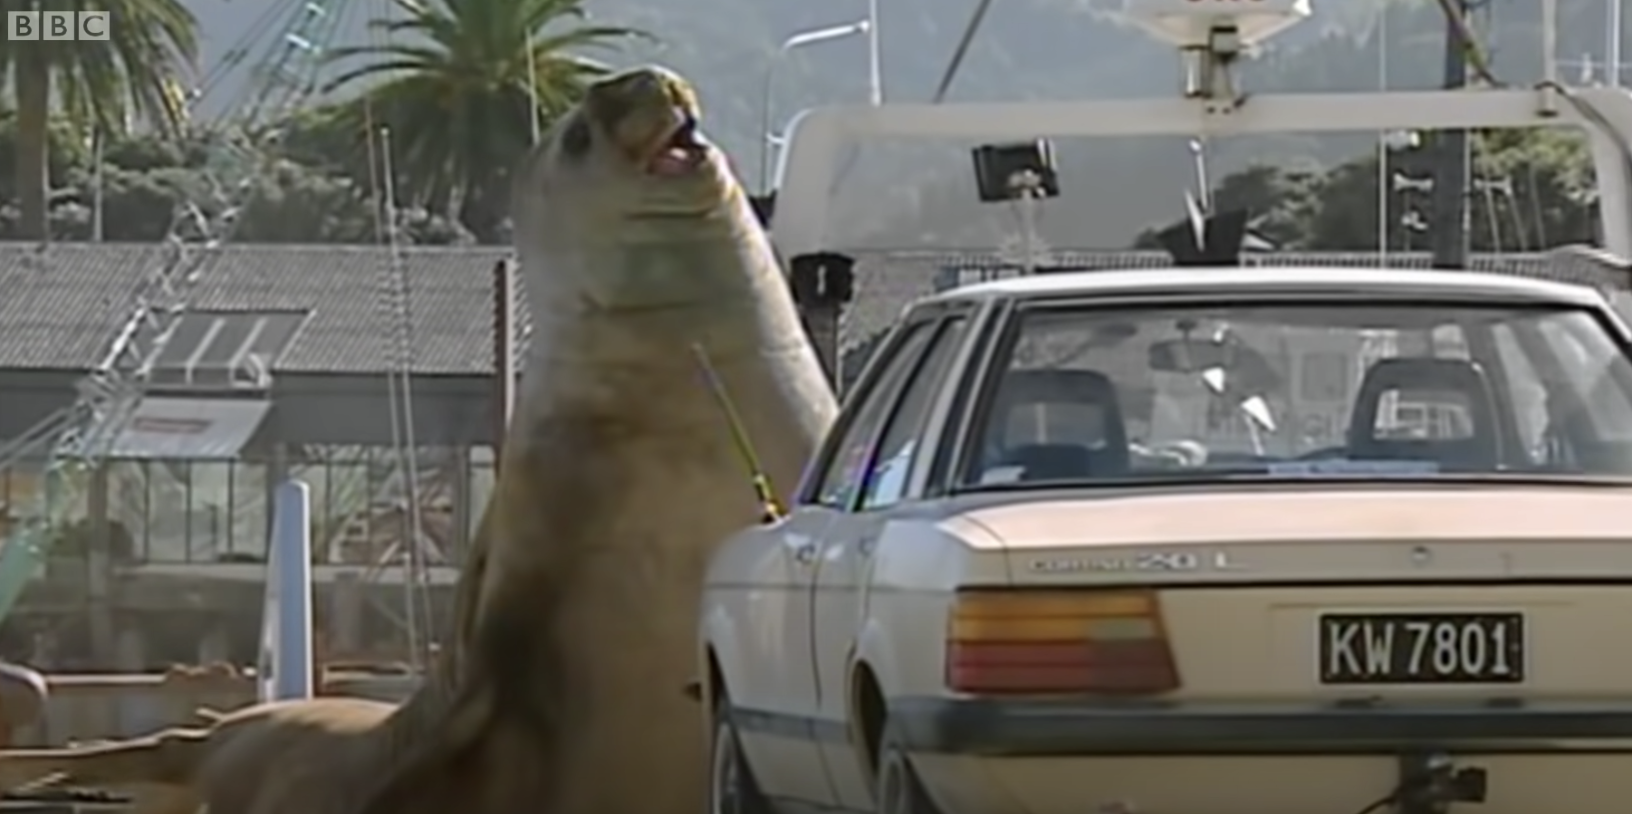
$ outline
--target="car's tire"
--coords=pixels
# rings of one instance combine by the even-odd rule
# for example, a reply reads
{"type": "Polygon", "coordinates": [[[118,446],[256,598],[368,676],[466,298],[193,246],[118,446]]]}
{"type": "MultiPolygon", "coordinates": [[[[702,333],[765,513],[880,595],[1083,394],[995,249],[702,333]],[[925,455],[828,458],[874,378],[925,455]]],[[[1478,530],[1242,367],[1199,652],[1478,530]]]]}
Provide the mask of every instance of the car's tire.
{"type": "Polygon", "coordinates": [[[721,697],[713,712],[713,734],[709,769],[708,814],[773,814],[774,810],[763,795],[744,757],[736,731],[729,718],[726,700],[721,697]]]}
{"type": "Polygon", "coordinates": [[[874,798],[876,814],[941,814],[940,810],[928,796],[901,745],[897,729],[887,723],[879,746],[874,798]]]}

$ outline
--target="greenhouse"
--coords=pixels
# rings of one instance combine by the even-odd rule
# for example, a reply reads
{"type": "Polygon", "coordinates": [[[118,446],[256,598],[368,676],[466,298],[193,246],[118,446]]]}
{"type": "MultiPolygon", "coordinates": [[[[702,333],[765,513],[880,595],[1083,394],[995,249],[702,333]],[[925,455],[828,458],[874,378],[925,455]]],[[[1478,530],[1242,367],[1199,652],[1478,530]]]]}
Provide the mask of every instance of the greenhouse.
{"type": "MultiPolygon", "coordinates": [[[[53,417],[62,415],[118,330],[120,309],[107,298],[133,271],[162,260],[161,247],[111,244],[60,244],[49,249],[50,274],[20,276],[3,306],[8,341],[0,344],[0,534],[10,543],[26,532],[45,554],[43,567],[0,627],[0,656],[60,669],[128,669],[215,660],[253,663],[258,646],[274,488],[289,477],[309,485],[319,643],[335,657],[367,657],[425,647],[493,484],[493,446],[500,433],[496,395],[496,272],[508,255],[503,248],[414,248],[394,258],[384,249],[344,246],[228,246],[220,251],[167,341],[155,343],[145,393],[87,464],[55,468],[53,417]],[[59,487],[45,500],[48,470],[59,487]]],[[[0,243],[0,268],[39,264],[32,248],[0,243]]],[[[522,319],[509,326],[519,343],[522,319]]]]}
{"type": "MultiPolygon", "coordinates": [[[[312,503],[314,562],[321,566],[370,566],[397,558],[390,546],[414,525],[404,510],[408,503],[411,464],[417,484],[418,526],[428,566],[455,566],[480,513],[468,509],[484,505],[494,481],[491,446],[420,449],[414,456],[379,447],[308,445],[288,450],[283,461],[261,460],[115,459],[106,466],[107,512],[112,556],[126,563],[149,565],[211,565],[264,563],[267,553],[270,496],[279,469],[309,485],[312,503]]],[[[0,505],[23,510],[41,500],[43,461],[24,461],[0,473],[0,505]]],[[[71,490],[76,498],[56,516],[60,537],[53,552],[82,547],[91,512],[90,502],[97,490],[88,486],[71,490]]]]}

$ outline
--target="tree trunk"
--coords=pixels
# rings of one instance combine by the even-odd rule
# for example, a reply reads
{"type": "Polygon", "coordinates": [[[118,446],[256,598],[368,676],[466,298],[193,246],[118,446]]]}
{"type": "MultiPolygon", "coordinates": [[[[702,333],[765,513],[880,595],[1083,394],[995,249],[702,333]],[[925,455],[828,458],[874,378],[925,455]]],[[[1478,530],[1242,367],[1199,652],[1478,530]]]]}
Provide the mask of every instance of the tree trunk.
{"type": "Polygon", "coordinates": [[[42,54],[34,47],[23,47],[15,67],[15,94],[17,102],[17,117],[15,173],[19,191],[20,220],[19,225],[19,239],[45,241],[50,239],[48,201],[50,185],[49,170],[49,122],[51,87],[51,74],[42,54]]]}

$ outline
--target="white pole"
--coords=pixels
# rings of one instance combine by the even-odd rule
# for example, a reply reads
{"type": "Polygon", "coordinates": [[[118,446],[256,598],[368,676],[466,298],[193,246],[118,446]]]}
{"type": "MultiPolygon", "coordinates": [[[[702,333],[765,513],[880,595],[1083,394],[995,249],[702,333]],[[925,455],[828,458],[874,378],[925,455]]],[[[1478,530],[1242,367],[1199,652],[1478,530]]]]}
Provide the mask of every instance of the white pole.
{"type": "Polygon", "coordinates": [[[1541,101],[1541,110],[1544,114],[1553,115],[1557,109],[1558,62],[1557,47],[1557,0],[1542,0],[1542,17],[1543,63],[1544,80],[1541,101]]]}
{"type": "Polygon", "coordinates": [[[537,82],[537,72],[536,59],[533,38],[533,32],[529,31],[526,37],[527,61],[529,73],[528,78],[528,91],[530,99],[531,116],[530,123],[532,145],[537,146],[541,139],[541,125],[539,111],[539,98],[537,82]]]}
{"type": "Polygon", "coordinates": [[[883,86],[881,68],[881,50],[879,18],[879,0],[868,0],[867,16],[869,47],[869,99],[872,106],[880,106],[883,101],[883,86]]]}
{"type": "Polygon", "coordinates": [[[263,608],[262,651],[257,675],[261,701],[309,698],[313,693],[312,599],[310,518],[310,489],[304,482],[292,478],[279,485],[275,492],[270,543],[268,550],[267,591],[263,608]]]}
{"type": "MultiPolygon", "coordinates": [[[[1378,215],[1377,232],[1379,267],[1386,267],[1388,263],[1391,208],[1390,204],[1391,180],[1389,134],[1387,130],[1379,132],[1377,181],[1378,189],[1378,215]]],[[[1378,18],[1378,90],[1384,93],[1389,89],[1388,30],[1388,3],[1380,7],[1378,18]]]]}
{"type": "Polygon", "coordinates": [[[1623,13],[1625,0],[1606,0],[1608,5],[1607,16],[1607,47],[1606,67],[1609,87],[1616,88],[1621,87],[1620,73],[1622,69],[1622,51],[1624,35],[1624,22],[1623,13]]]}
{"type": "Polygon", "coordinates": [[[104,137],[99,129],[93,132],[93,185],[92,240],[99,243],[104,241],[104,208],[105,180],[103,156],[104,152],[104,137]]]}
{"type": "Polygon", "coordinates": [[[775,136],[773,132],[773,105],[776,71],[788,53],[795,49],[870,32],[873,28],[869,20],[861,20],[856,22],[800,32],[790,36],[782,42],[766,68],[762,90],[761,106],[759,187],[765,192],[771,192],[771,144],[775,136]]]}

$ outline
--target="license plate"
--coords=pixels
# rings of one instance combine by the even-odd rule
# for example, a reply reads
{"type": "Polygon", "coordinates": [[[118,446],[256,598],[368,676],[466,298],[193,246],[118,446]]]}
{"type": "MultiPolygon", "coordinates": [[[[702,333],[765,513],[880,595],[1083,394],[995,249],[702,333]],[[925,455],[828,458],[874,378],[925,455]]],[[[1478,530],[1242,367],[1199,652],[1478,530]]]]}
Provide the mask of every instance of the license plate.
{"type": "Polygon", "coordinates": [[[1322,684],[1393,684],[1510,683],[1523,681],[1526,661],[1524,617],[1520,614],[1326,614],[1319,616],[1319,676],[1322,684]]]}

